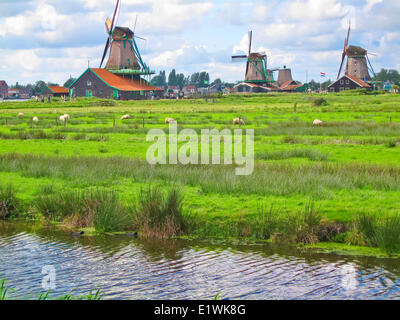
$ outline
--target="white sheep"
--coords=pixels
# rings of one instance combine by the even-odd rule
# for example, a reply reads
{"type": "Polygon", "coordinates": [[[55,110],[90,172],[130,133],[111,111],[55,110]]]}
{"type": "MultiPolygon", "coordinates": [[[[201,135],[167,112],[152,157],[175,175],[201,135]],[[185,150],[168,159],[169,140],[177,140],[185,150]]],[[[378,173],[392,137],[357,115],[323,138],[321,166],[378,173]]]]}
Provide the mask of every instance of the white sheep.
{"type": "Polygon", "coordinates": [[[178,122],[174,119],[172,118],[166,118],[165,120],[165,124],[169,124],[176,123],[178,122]]]}
{"type": "Polygon", "coordinates": [[[59,120],[62,122],[66,122],[64,121],[70,120],[70,116],[67,114],[65,114],[61,116],[60,115],[59,120]]]}
{"type": "Polygon", "coordinates": [[[18,112],[18,117],[24,117],[25,116],[24,113],[20,112],[19,114],[18,112]]]}
{"type": "Polygon", "coordinates": [[[126,114],[122,116],[121,119],[121,120],[125,120],[130,119],[130,115],[128,114],[126,114]]]}
{"type": "Polygon", "coordinates": [[[317,119],[313,121],[313,125],[316,126],[321,126],[323,123],[323,121],[317,119]]]}
{"type": "Polygon", "coordinates": [[[38,117],[34,117],[33,116],[32,121],[38,123],[36,122],[40,122],[39,121],[38,117]]]}
{"type": "Polygon", "coordinates": [[[233,125],[238,125],[236,124],[241,125],[245,125],[245,124],[244,120],[239,118],[235,118],[234,120],[233,118],[233,125]]]}

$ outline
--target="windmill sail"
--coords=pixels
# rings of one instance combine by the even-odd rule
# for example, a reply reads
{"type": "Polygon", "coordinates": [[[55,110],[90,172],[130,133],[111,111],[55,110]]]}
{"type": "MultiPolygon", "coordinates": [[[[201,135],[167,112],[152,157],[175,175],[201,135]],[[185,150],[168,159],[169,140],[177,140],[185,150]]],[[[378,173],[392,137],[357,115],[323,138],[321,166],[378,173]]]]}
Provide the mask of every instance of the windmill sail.
{"type": "Polygon", "coordinates": [[[109,23],[110,18],[107,18],[106,23],[105,21],[107,32],[108,30],[108,36],[103,54],[100,65],[100,69],[102,65],[106,56],[112,40],[113,29],[116,21],[116,18],[119,6],[120,6],[120,0],[117,0],[117,1],[113,16],[111,23],[109,23]]]}

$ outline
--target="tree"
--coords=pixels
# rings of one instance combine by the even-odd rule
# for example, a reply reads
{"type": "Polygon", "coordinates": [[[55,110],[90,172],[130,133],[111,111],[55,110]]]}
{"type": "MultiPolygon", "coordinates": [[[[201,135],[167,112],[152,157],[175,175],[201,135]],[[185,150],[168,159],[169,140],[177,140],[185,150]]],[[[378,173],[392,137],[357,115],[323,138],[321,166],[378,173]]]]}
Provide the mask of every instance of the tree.
{"type": "Polygon", "coordinates": [[[165,71],[160,71],[159,75],[153,77],[150,83],[155,86],[160,87],[165,87],[167,86],[166,75],[165,71]]]}
{"type": "Polygon", "coordinates": [[[75,82],[76,78],[74,78],[70,77],[64,84],[63,86],[66,88],[68,88],[73,84],[71,83],[75,82]]]}
{"type": "Polygon", "coordinates": [[[184,74],[177,74],[176,77],[177,84],[180,88],[181,89],[185,86],[186,82],[185,84],[185,78],[184,74]]]}
{"type": "Polygon", "coordinates": [[[221,84],[222,84],[222,80],[219,78],[218,78],[214,80],[212,84],[212,85],[221,84]]]}
{"type": "Polygon", "coordinates": [[[168,79],[168,85],[171,86],[177,86],[177,81],[176,72],[174,68],[169,74],[168,79]]]}
{"type": "Polygon", "coordinates": [[[385,82],[390,81],[398,85],[400,84],[400,73],[396,70],[392,69],[386,70],[388,69],[381,69],[381,70],[377,75],[377,80],[380,81],[385,82]]]}
{"type": "Polygon", "coordinates": [[[41,93],[45,88],[46,87],[46,83],[44,81],[40,80],[36,82],[33,88],[34,93],[37,94],[41,93]]]}

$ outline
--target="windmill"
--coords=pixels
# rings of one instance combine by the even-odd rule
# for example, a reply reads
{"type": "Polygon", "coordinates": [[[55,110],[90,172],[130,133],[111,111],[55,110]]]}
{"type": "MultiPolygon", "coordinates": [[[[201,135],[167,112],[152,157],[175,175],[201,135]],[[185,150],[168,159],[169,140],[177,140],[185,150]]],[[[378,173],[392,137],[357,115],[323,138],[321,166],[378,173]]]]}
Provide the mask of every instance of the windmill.
{"type": "MultiPolygon", "coordinates": [[[[107,36],[108,35],[101,61],[100,66],[101,67],[109,50],[111,51],[105,68],[111,72],[123,75],[147,75],[154,74],[144,62],[141,57],[135,38],[146,40],[138,36],[129,28],[116,26],[117,18],[120,10],[121,0],[117,0],[116,6],[113,15],[112,19],[107,18],[105,24],[107,36]]],[[[136,18],[134,30],[136,29],[137,16],[136,18]]]]}
{"type": "Polygon", "coordinates": [[[272,69],[267,69],[267,56],[265,52],[257,53],[251,53],[252,39],[252,31],[249,31],[248,35],[249,39],[249,47],[247,55],[238,55],[232,56],[232,62],[247,61],[246,68],[245,78],[245,82],[252,83],[269,83],[274,82],[273,76],[273,72],[279,70],[278,68],[272,69]]]}
{"type": "Polygon", "coordinates": [[[337,79],[339,79],[343,68],[344,61],[347,55],[347,61],[345,73],[347,75],[352,76],[367,82],[370,80],[370,71],[375,77],[376,75],[369,59],[368,55],[370,55],[367,50],[362,48],[358,46],[349,45],[349,41],[351,29],[351,26],[349,22],[349,26],[347,36],[344,43],[344,49],[342,54],[342,58],[339,70],[337,79]]]}

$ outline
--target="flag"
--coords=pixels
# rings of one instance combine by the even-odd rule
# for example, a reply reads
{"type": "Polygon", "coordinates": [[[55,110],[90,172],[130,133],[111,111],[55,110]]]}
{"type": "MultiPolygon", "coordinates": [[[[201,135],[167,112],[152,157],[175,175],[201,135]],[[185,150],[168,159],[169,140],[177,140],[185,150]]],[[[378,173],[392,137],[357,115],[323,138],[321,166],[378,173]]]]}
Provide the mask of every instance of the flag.
{"type": "Polygon", "coordinates": [[[321,77],[326,77],[326,73],[320,72],[321,77]]]}

